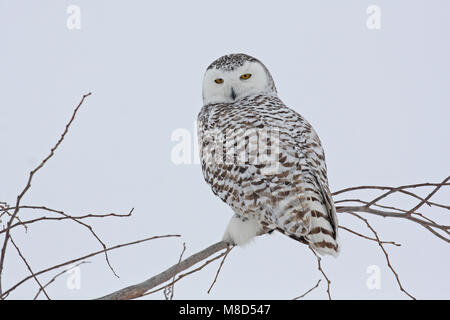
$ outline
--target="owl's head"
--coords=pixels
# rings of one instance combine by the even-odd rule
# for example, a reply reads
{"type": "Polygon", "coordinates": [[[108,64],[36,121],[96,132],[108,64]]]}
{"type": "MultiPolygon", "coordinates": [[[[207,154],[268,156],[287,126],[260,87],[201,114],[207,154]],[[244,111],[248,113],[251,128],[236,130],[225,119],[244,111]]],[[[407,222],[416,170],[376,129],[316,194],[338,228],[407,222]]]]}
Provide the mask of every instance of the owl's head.
{"type": "Polygon", "coordinates": [[[215,103],[231,103],[251,95],[262,94],[276,94],[276,89],[272,77],[266,67],[257,59],[245,54],[232,54],[223,56],[216,60],[208,67],[203,80],[203,101],[204,105],[215,103]]]}

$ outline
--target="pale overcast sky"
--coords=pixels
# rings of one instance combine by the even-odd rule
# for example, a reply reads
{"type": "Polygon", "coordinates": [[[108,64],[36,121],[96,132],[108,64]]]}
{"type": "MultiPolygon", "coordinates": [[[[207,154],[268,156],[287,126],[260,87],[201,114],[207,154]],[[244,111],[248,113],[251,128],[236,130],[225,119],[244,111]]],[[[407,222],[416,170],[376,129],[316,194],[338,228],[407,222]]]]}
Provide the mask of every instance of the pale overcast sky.
{"type": "MultiPolygon", "coordinates": [[[[66,274],[48,288],[50,297],[64,299],[95,298],[145,279],[176,263],[185,241],[187,256],[219,240],[233,212],[214,195],[203,179],[199,163],[175,165],[170,152],[178,142],[170,140],[174,131],[185,128],[195,140],[194,122],[202,105],[201,84],[205,68],[216,58],[228,53],[243,52],[260,58],[272,73],[282,100],[309,120],[318,132],[326,152],[331,191],[355,185],[399,185],[420,182],[441,182],[450,172],[449,124],[450,114],[450,2],[445,0],[351,1],[147,1],[12,1],[0,0],[0,201],[7,201],[12,205],[25,184],[28,172],[47,155],[83,94],[91,92],[64,142],[53,159],[37,175],[22,204],[44,205],[76,215],[91,213],[126,213],[134,206],[134,215],[130,218],[91,220],[94,228],[108,246],[160,234],[181,234],[183,238],[163,239],[110,252],[110,260],[120,278],[114,277],[101,255],[88,260],[93,263],[80,266],[80,289],[70,289],[66,274]],[[380,10],[380,29],[369,29],[367,7],[377,5],[380,10]],[[80,29],[67,27],[71,4],[80,9],[80,29]]],[[[290,299],[305,292],[321,278],[315,258],[305,246],[279,234],[257,238],[251,245],[231,251],[211,295],[206,293],[217,269],[218,263],[178,282],[175,288],[175,299],[290,299]]],[[[418,298],[450,299],[450,246],[423,228],[405,221],[368,216],[382,239],[399,241],[401,247],[387,246],[391,259],[405,288],[418,298]]],[[[404,299],[379,247],[375,243],[341,231],[342,251],[338,258],[324,257],[323,266],[332,282],[331,295],[337,299],[404,299]],[[380,269],[380,289],[367,288],[370,266],[380,269]]],[[[102,248],[87,230],[74,223],[47,222],[32,224],[25,235],[23,228],[14,229],[13,236],[35,271],[102,248]]],[[[3,279],[3,287],[8,288],[29,273],[10,244],[3,279]]],[[[10,298],[32,298],[37,290],[35,282],[29,281],[12,294],[10,298]]],[[[340,223],[369,235],[370,231],[359,221],[341,213],[340,223]]],[[[424,214],[450,225],[450,215],[437,208],[425,208],[424,214]]],[[[327,299],[326,289],[323,281],[307,298],[327,299]]],[[[417,203],[404,198],[396,198],[396,204],[409,208],[417,203]]],[[[38,211],[22,211],[19,216],[26,220],[40,215],[38,211]]],[[[450,191],[437,193],[436,200],[449,203],[450,191]]],[[[162,292],[146,298],[163,299],[162,292]]]]}

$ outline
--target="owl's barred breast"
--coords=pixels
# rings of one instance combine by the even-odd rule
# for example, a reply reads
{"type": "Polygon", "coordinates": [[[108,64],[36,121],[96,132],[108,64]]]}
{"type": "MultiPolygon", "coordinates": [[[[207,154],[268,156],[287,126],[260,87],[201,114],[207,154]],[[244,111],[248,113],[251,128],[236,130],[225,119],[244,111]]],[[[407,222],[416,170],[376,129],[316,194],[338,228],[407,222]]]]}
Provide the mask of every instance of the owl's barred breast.
{"type": "MultiPolygon", "coordinates": [[[[200,155],[204,177],[216,195],[233,208],[237,215],[261,221],[262,233],[276,229],[302,241],[311,232],[328,234],[334,239],[336,232],[334,222],[326,223],[330,218],[335,220],[335,213],[326,212],[324,205],[324,196],[320,191],[320,186],[328,186],[324,153],[317,135],[309,123],[297,113],[284,105],[276,95],[256,95],[245,98],[234,103],[212,104],[204,106],[199,114],[198,125],[200,155]],[[327,220],[316,229],[310,219],[321,219],[327,220]]],[[[337,244],[325,241],[323,245],[337,251],[337,244]]]]}

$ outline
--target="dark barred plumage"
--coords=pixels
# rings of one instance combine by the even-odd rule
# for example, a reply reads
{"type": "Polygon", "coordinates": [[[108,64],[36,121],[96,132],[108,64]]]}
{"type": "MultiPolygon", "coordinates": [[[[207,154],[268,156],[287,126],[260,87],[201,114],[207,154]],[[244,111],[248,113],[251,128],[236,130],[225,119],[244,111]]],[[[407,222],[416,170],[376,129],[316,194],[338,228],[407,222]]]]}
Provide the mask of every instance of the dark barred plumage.
{"type": "Polygon", "coordinates": [[[245,62],[259,62],[259,60],[248,55],[244,54],[240,53],[242,54],[232,54],[223,56],[216,60],[212,63],[209,65],[208,69],[214,68],[226,71],[231,71],[238,67],[243,66],[245,62]]]}

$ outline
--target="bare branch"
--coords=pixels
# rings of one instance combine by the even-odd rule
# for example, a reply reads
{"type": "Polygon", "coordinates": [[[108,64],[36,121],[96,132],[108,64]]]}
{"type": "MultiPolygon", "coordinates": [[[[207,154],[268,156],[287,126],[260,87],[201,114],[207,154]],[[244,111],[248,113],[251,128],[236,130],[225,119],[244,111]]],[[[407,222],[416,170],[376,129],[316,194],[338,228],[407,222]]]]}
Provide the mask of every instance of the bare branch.
{"type": "Polygon", "coordinates": [[[210,287],[207,292],[209,294],[217,280],[219,274],[224,263],[226,258],[231,251],[234,247],[235,246],[229,246],[227,249],[223,258],[216,273],[215,277],[210,287]]]}
{"type": "MultiPolygon", "coordinates": [[[[105,250],[101,250],[94,252],[81,257],[52,266],[35,273],[33,274],[37,276],[70,264],[95,256],[99,254],[104,253],[105,250]]],[[[122,244],[117,245],[106,249],[106,251],[109,251],[124,247],[129,246],[148,241],[157,239],[173,237],[180,237],[180,235],[164,235],[160,236],[155,236],[122,244]]],[[[0,297],[0,299],[4,299],[9,293],[30,279],[33,276],[28,276],[17,283],[3,293],[0,297]]]]}
{"type": "Polygon", "coordinates": [[[364,221],[367,226],[372,232],[376,238],[379,246],[383,252],[385,256],[388,267],[390,268],[394,275],[401,291],[402,291],[412,299],[415,300],[417,299],[409,293],[409,292],[404,289],[399,278],[398,274],[394,269],[390,262],[389,256],[383,245],[380,240],[378,235],[374,228],[371,226],[367,219],[366,219],[355,213],[350,213],[354,216],[363,221],[364,221]]]}
{"type": "MultiPolygon", "coordinates": [[[[369,240],[378,242],[376,238],[372,238],[359,233],[349,228],[343,226],[339,226],[339,228],[340,228],[356,235],[362,238],[364,238],[369,240]]],[[[397,246],[401,246],[401,244],[399,244],[393,241],[381,241],[381,243],[387,244],[391,244],[397,246]]]]}
{"type": "Polygon", "coordinates": [[[40,290],[44,293],[48,300],[50,300],[50,298],[42,285],[38,279],[36,275],[32,270],[31,267],[26,259],[21,252],[19,248],[13,240],[12,236],[10,236],[10,240],[22,260],[31,274],[32,278],[33,277],[40,288],[40,290]]]}
{"type": "MultiPolygon", "coordinates": [[[[0,219],[1,217],[1,216],[5,214],[9,216],[10,217],[12,217],[12,214],[8,212],[9,208],[0,208],[0,212],[1,210],[2,212],[0,215],[0,219]]],[[[17,215],[15,218],[15,219],[19,222],[15,224],[18,225],[23,225],[26,233],[28,230],[28,228],[26,224],[25,225],[17,215]]],[[[6,228],[2,228],[4,229],[0,230],[0,233],[2,233],[6,232],[6,228]]],[[[0,221],[1,223],[1,219],[0,221]]]]}
{"type": "Polygon", "coordinates": [[[426,198],[425,198],[417,205],[405,214],[408,216],[409,216],[418,209],[430,199],[443,185],[445,185],[448,180],[450,180],[450,176],[447,177],[447,178],[443,180],[440,184],[435,187],[432,192],[428,194],[426,198]]]}
{"type": "Polygon", "coordinates": [[[34,169],[30,173],[25,187],[22,191],[17,197],[15,209],[7,224],[6,228],[6,232],[3,244],[0,255],[0,295],[3,295],[2,286],[2,276],[5,259],[5,255],[8,243],[10,239],[10,228],[19,211],[21,201],[23,197],[26,193],[31,187],[31,183],[34,176],[47,162],[51,158],[53,157],[54,153],[57,149],[64,139],[71,125],[74,120],[79,109],[82,105],[84,101],[92,93],[88,92],[90,93],[84,95],[78,105],[75,109],[60,138],[51,150],[48,156],[34,169]]]}
{"type": "Polygon", "coordinates": [[[41,292],[57,279],[59,277],[66,273],[70,270],[77,267],[82,264],[89,263],[91,262],[87,261],[83,261],[78,263],[71,268],[65,269],[58,273],[47,282],[43,287],[44,288],[40,288],[33,299],[34,300],[36,300],[41,292]]]}
{"type": "Polygon", "coordinates": [[[343,189],[337,191],[332,193],[333,196],[337,196],[337,195],[351,191],[362,190],[374,189],[381,190],[392,190],[399,191],[403,189],[411,189],[415,188],[433,186],[435,187],[440,185],[445,186],[449,186],[450,184],[450,183],[418,183],[420,184],[415,184],[400,186],[400,187],[380,186],[371,186],[367,185],[361,186],[351,187],[343,189]]]}
{"type": "MultiPolygon", "coordinates": [[[[20,209],[31,209],[42,210],[55,213],[62,215],[61,217],[50,217],[44,216],[28,220],[16,222],[16,223],[11,225],[10,230],[18,226],[22,225],[26,227],[30,224],[42,221],[54,221],[69,220],[67,219],[74,220],[80,220],[90,218],[95,218],[118,217],[130,217],[135,209],[133,208],[126,214],[109,213],[107,214],[88,214],[80,216],[74,216],[67,214],[63,211],[49,208],[45,206],[20,206],[19,210],[20,209]]],[[[14,210],[14,207],[10,207],[12,208],[2,209],[0,207],[0,211],[14,210]]],[[[6,228],[2,230],[0,230],[0,234],[6,232],[6,228]]]]}
{"type": "Polygon", "coordinates": [[[318,269],[322,274],[327,282],[327,292],[329,300],[332,300],[331,295],[330,288],[331,282],[324,271],[321,266],[321,257],[317,254],[313,248],[309,246],[309,248],[313,253],[317,259],[318,265],[318,269]]]}
{"type": "MultiPolygon", "coordinates": [[[[43,206],[39,207],[31,206],[21,206],[18,208],[31,209],[39,209],[57,213],[64,216],[58,220],[62,220],[62,218],[69,219],[79,224],[87,229],[92,235],[100,244],[106,250],[106,246],[105,244],[93,229],[91,226],[83,222],[76,218],[69,215],[62,211],[58,210],[51,209],[47,207],[43,206]]],[[[117,278],[118,276],[110,263],[108,255],[105,250],[105,259],[110,269],[117,278]]],[[[42,220],[50,220],[50,218],[46,219],[35,219],[32,221],[30,223],[42,220]]],[[[129,216],[133,213],[134,208],[127,214],[122,216],[129,216]]],[[[102,215],[105,216],[120,216],[116,214],[110,214],[108,215],[102,215]]],[[[17,225],[20,224],[25,225],[25,222],[20,221],[17,225]]],[[[9,228],[10,231],[14,225],[9,228]]],[[[96,215],[99,216],[101,215],[96,215]]]]}
{"type": "Polygon", "coordinates": [[[312,291],[318,287],[321,281],[321,279],[319,279],[315,286],[311,288],[303,294],[299,296],[292,299],[292,300],[296,300],[301,299],[311,292],[312,291]]]}
{"type": "MultiPolygon", "coordinates": [[[[176,264],[161,273],[138,284],[124,288],[108,295],[98,298],[101,300],[127,300],[137,298],[142,296],[148,292],[151,289],[171,279],[175,275],[189,268],[219,251],[228,247],[227,243],[223,241],[220,241],[195,254],[176,264]]],[[[171,282],[168,286],[176,282],[183,277],[194,272],[190,272],[180,276],[176,280],[171,282]]],[[[164,289],[164,287],[152,292],[152,293],[164,289]]]]}
{"type": "MultiPolygon", "coordinates": [[[[164,295],[167,301],[168,300],[173,300],[174,292],[174,284],[170,286],[169,286],[164,289],[164,295]]],[[[186,246],[184,241],[183,244],[183,248],[178,260],[178,265],[181,261],[183,256],[186,249],[186,246]]],[[[174,281],[176,276],[175,274],[172,280],[173,281],[174,281]]]]}
{"type": "MultiPolygon", "coordinates": [[[[71,117],[59,139],[41,163],[30,172],[25,187],[17,197],[15,204],[12,208],[5,202],[0,202],[0,218],[6,217],[6,225],[0,232],[4,237],[0,253],[0,299],[4,299],[14,290],[29,279],[33,279],[37,282],[39,289],[35,296],[35,300],[42,292],[50,300],[45,288],[68,270],[61,271],[57,274],[44,286],[38,281],[38,276],[67,265],[82,261],[76,265],[84,263],[84,259],[100,254],[104,254],[106,262],[113,274],[117,276],[108,258],[108,251],[130,245],[159,238],[176,237],[180,235],[172,235],[158,236],[114,246],[109,248],[94,231],[91,225],[83,221],[88,218],[127,217],[132,214],[133,209],[127,214],[91,214],[76,216],[70,215],[61,210],[57,210],[42,206],[21,205],[22,199],[30,188],[34,176],[53,156],[63,141],[80,108],[85,100],[91,93],[84,95],[74,110],[71,117]],[[37,222],[50,221],[70,220],[87,229],[102,247],[102,250],[44,269],[38,272],[33,272],[27,260],[11,237],[11,229],[22,225],[26,230],[29,225],[37,222]],[[2,279],[8,242],[12,243],[31,275],[23,279],[6,291],[2,291],[2,279]],[[18,215],[19,211],[25,209],[45,211],[59,216],[42,216],[23,221],[18,215]]],[[[436,202],[432,200],[436,193],[444,187],[450,186],[450,176],[439,183],[422,183],[406,185],[397,187],[383,186],[360,186],[343,189],[332,193],[334,197],[355,191],[374,190],[380,190],[381,194],[370,200],[357,199],[353,198],[334,200],[336,204],[344,204],[335,208],[337,212],[350,214],[364,222],[375,237],[368,236],[344,226],[338,226],[342,229],[364,239],[376,242],[383,252],[388,265],[395,277],[401,291],[413,299],[416,299],[403,288],[398,275],[391,264],[389,256],[384,247],[385,244],[401,246],[393,241],[381,241],[376,231],[365,218],[357,213],[408,220],[421,226],[441,240],[450,243],[450,226],[439,222],[437,218],[432,219],[417,211],[425,204],[431,207],[437,207],[450,211],[450,205],[436,202]],[[412,209],[401,208],[395,205],[383,203],[395,194],[405,195],[418,202],[412,209]],[[418,194],[422,189],[430,187],[434,188],[424,197],[418,194]]],[[[173,300],[174,292],[174,284],[185,277],[199,271],[212,262],[222,258],[213,281],[207,292],[210,293],[216,282],[226,259],[232,248],[226,242],[220,241],[197,253],[183,260],[186,247],[183,242],[183,249],[177,263],[159,274],[133,286],[122,289],[100,298],[104,300],[125,299],[132,299],[148,295],[163,290],[166,299],[173,300]],[[184,273],[179,274],[202,261],[205,261],[200,266],[184,273]]],[[[331,282],[324,271],[321,264],[321,257],[309,246],[317,259],[318,269],[327,282],[327,296],[331,300],[330,286],[331,282]]],[[[316,285],[300,296],[293,299],[301,299],[319,286],[321,279],[316,285]]]]}
{"type": "Polygon", "coordinates": [[[214,261],[219,259],[225,255],[227,251],[223,251],[222,253],[210,259],[205,262],[200,266],[192,270],[187,272],[180,275],[173,281],[168,284],[161,287],[152,291],[147,292],[142,295],[143,296],[149,295],[157,292],[164,289],[169,286],[172,286],[177,282],[183,278],[187,276],[197,272],[201,270],[206,266],[214,261]]]}

